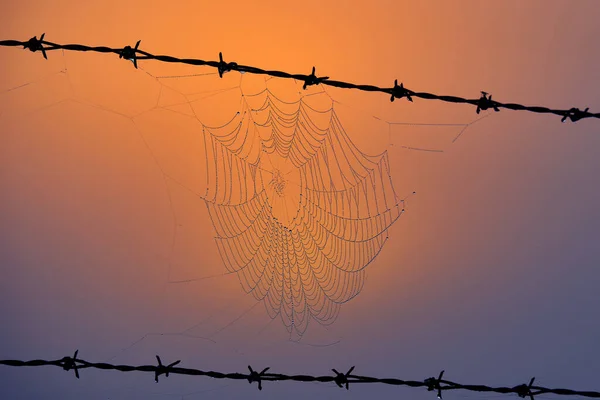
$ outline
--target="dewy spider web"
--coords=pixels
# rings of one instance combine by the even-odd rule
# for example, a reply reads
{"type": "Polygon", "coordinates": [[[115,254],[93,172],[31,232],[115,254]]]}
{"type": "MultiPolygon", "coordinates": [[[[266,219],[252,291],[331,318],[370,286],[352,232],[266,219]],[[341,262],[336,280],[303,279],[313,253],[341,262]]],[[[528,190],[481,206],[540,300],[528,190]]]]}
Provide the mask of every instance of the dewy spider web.
{"type": "Polygon", "coordinates": [[[246,99],[241,109],[231,121],[217,129],[205,128],[207,170],[209,183],[205,199],[217,235],[216,239],[221,257],[228,271],[237,273],[243,288],[258,300],[263,300],[271,319],[280,316],[288,331],[301,337],[312,317],[321,324],[328,324],[335,320],[341,304],[357,295],[364,284],[364,269],[379,253],[388,239],[387,229],[402,215],[403,207],[392,186],[387,151],[373,156],[362,153],[346,133],[332,105],[327,109],[316,109],[305,96],[293,102],[279,99],[268,87],[261,92],[243,97],[257,99],[261,104],[253,109],[246,99]]]}
{"type": "Polygon", "coordinates": [[[263,300],[271,318],[281,317],[290,334],[300,336],[305,332],[311,317],[323,324],[331,323],[338,314],[340,305],[358,294],[364,282],[364,269],[380,252],[388,237],[387,230],[403,211],[403,200],[399,200],[392,186],[387,152],[373,156],[362,153],[352,141],[344,129],[330,99],[328,108],[319,108],[309,100],[327,96],[325,92],[313,93],[292,101],[282,100],[265,84],[265,88],[253,94],[242,94],[240,109],[224,124],[214,127],[203,125],[206,167],[206,192],[200,196],[205,200],[216,234],[216,240],[221,258],[229,272],[237,274],[244,289],[259,300],[263,300]]]}
{"type": "Polygon", "coordinates": [[[164,170],[158,157],[152,153],[164,176],[188,189],[205,202],[215,231],[216,241],[221,259],[230,274],[237,274],[244,290],[263,302],[271,319],[280,317],[290,334],[300,338],[304,334],[311,318],[323,325],[334,322],[342,304],[357,295],[364,284],[365,268],[381,251],[388,238],[388,230],[404,211],[404,200],[398,197],[392,184],[387,150],[375,155],[365,154],[345,130],[339,117],[335,100],[321,88],[316,88],[284,98],[272,89],[272,82],[263,81],[260,90],[242,90],[241,82],[229,87],[233,73],[221,81],[212,73],[160,76],[144,71],[161,86],[155,106],[130,115],[88,102],[84,103],[126,117],[141,131],[139,119],[157,110],[193,118],[200,141],[197,156],[203,158],[205,183],[197,190],[192,189],[164,170]],[[208,124],[197,103],[203,99],[212,105],[221,97],[231,95],[237,104],[219,123],[208,124]],[[188,84],[190,79],[202,79],[200,93],[185,93],[164,82],[170,79],[188,84]],[[204,78],[218,84],[216,90],[206,90],[204,78]],[[167,102],[167,91],[176,93],[180,101],[167,102]]]}

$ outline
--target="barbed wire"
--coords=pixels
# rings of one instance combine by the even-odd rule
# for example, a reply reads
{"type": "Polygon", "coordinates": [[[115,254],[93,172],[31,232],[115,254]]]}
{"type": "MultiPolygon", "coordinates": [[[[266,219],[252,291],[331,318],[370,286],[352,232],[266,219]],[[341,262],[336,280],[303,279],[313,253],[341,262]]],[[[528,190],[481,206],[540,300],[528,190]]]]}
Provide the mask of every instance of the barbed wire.
{"type": "Polygon", "coordinates": [[[120,365],[105,363],[94,363],[78,358],[78,349],[72,357],[68,356],[55,360],[43,360],[39,359],[30,361],[14,360],[0,360],[0,365],[17,367],[52,366],[59,367],[66,371],[74,371],[76,378],[80,379],[79,370],[91,368],[124,372],[136,371],[154,373],[155,382],[159,382],[159,377],[163,375],[167,377],[171,374],[194,376],[204,376],[216,379],[247,380],[250,384],[257,383],[258,389],[263,390],[262,382],[274,381],[319,382],[323,383],[334,382],[338,387],[349,389],[351,384],[360,383],[375,383],[416,388],[425,388],[429,391],[435,391],[438,399],[442,399],[442,392],[449,390],[462,390],[478,392],[493,392],[503,394],[516,394],[520,397],[534,400],[534,396],[546,394],[600,398],[600,392],[594,391],[582,391],[567,389],[553,389],[533,385],[536,378],[531,378],[528,384],[521,384],[511,387],[492,387],[484,385],[463,384],[443,379],[444,371],[440,373],[438,377],[430,377],[420,381],[391,378],[378,378],[353,374],[354,365],[344,374],[332,368],[333,375],[314,376],[310,375],[291,375],[269,372],[269,367],[260,370],[255,370],[249,365],[247,374],[238,372],[228,373],[213,371],[206,371],[189,368],[177,367],[181,360],[164,365],[160,357],[156,355],[157,365],[144,365],[140,366],[120,365]]]}
{"type": "Polygon", "coordinates": [[[481,95],[478,99],[469,99],[456,96],[440,95],[424,92],[417,92],[404,87],[403,83],[398,84],[396,79],[393,87],[382,87],[371,85],[365,85],[333,80],[326,76],[318,77],[314,66],[310,75],[296,74],[274,70],[265,70],[260,68],[224,61],[222,53],[219,53],[219,61],[209,61],[198,59],[181,58],[165,55],[155,55],[139,49],[140,39],[133,48],[129,45],[122,48],[114,48],[103,46],[91,46],[79,44],[58,44],[44,40],[45,32],[39,39],[35,36],[26,41],[10,40],[0,40],[0,46],[22,47],[33,52],[40,51],[47,60],[47,51],[57,50],[80,51],[87,51],[103,53],[113,53],[124,59],[131,61],[136,69],[138,60],[147,60],[151,59],[169,63],[176,63],[217,68],[220,78],[225,72],[233,71],[277,77],[287,79],[295,79],[304,82],[304,89],[310,86],[319,84],[342,88],[353,89],[370,92],[381,92],[390,95],[390,101],[405,98],[412,103],[412,97],[454,103],[461,103],[475,105],[477,114],[484,110],[492,109],[497,112],[502,108],[513,110],[519,110],[543,114],[554,114],[562,117],[561,122],[565,122],[568,119],[575,122],[585,118],[600,118],[600,113],[591,113],[587,107],[583,110],[573,107],[569,109],[552,109],[541,106],[529,106],[513,103],[502,103],[492,99],[492,95],[482,90],[481,95]]]}

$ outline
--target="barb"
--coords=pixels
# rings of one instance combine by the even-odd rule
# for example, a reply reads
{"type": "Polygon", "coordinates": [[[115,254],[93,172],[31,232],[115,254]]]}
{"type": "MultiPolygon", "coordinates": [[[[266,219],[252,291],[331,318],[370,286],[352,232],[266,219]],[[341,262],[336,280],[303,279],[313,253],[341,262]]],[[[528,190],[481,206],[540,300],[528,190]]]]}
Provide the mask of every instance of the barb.
{"type": "Polygon", "coordinates": [[[222,52],[219,52],[219,64],[217,68],[218,70],[219,77],[222,78],[224,73],[225,73],[232,71],[236,66],[237,68],[237,63],[234,62],[228,63],[223,60],[222,52]]]}
{"type": "Polygon", "coordinates": [[[490,108],[493,108],[496,112],[500,111],[498,107],[498,103],[492,100],[492,95],[489,95],[489,97],[487,97],[488,93],[484,91],[481,91],[482,96],[480,98],[477,105],[476,113],[479,114],[482,109],[484,111],[490,108]]]}
{"type": "Polygon", "coordinates": [[[394,102],[395,98],[399,99],[405,97],[411,102],[413,101],[411,96],[411,92],[404,88],[403,84],[402,82],[399,86],[397,79],[396,79],[394,83],[394,87],[392,90],[390,101],[394,102]]]}
{"type": "Polygon", "coordinates": [[[446,371],[442,370],[437,379],[433,377],[428,378],[424,381],[427,385],[427,390],[430,391],[437,390],[437,398],[441,400],[442,398],[442,386],[441,386],[443,374],[446,371]]]}
{"type": "Polygon", "coordinates": [[[263,369],[260,373],[256,371],[255,372],[249,364],[248,368],[250,372],[250,374],[247,379],[248,379],[249,384],[253,384],[251,383],[256,382],[258,383],[258,389],[262,391],[262,380],[265,375],[265,374],[270,368],[271,367],[267,367],[263,369]]]}
{"type": "Polygon", "coordinates": [[[334,369],[331,370],[336,374],[334,381],[337,385],[337,386],[341,388],[345,387],[348,391],[349,387],[349,380],[348,380],[352,371],[354,370],[355,366],[354,366],[350,368],[346,374],[343,374],[334,369]]]}
{"type": "Polygon", "coordinates": [[[159,356],[157,354],[156,357],[158,364],[157,368],[155,372],[155,382],[158,383],[159,379],[158,381],[159,376],[163,374],[167,377],[168,377],[170,372],[171,372],[173,367],[181,362],[181,360],[178,360],[166,366],[163,365],[159,356]]]}
{"type": "Polygon", "coordinates": [[[317,85],[322,83],[328,79],[330,78],[328,77],[317,77],[315,73],[316,69],[313,65],[311,74],[304,78],[304,83],[303,88],[305,91],[308,86],[317,85]]]}
{"type": "Polygon", "coordinates": [[[134,48],[130,46],[125,46],[119,53],[119,58],[123,58],[132,62],[133,63],[135,68],[137,69],[137,53],[139,45],[141,41],[142,40],[138,40],[134,48]]]}
{"type": "Polygon", "coordinates": [[[77,363],[76,365],[77,361],[78,350],[76,350],[73,356],[74,357],[65,357],[61,360],[62,364],[62,368],[66,371],[73,369],[76,377],[78,380],[80,377],[78,372],[77,363]]]}
{"type": "Polygon", "coordinates": [[[531,389],[532,389],[533,383],[535,379],[535,377],[533,377],[530,381],[529,385],[523,384],[516,387],[518,396],[522,398],[528,397],[531,399],[529,400],[534,400],[534,396],[531,389]]]}
{"type": "Polygon", "coordinates": [[[38,41],[37,36],[30,38],[27,42],[23,43],[23,47],[24,49],[28,49],[32,52],[41,51],[43,55],[44,58],[47,59],[47,55],[43,46],[43,42],[45,35],[45,33],[43,33],[38,41]]]}
{"type": "Polygon", "coordinates": [[[13,360],[0,360],[0,365],[17,367],[52,366],[59,367],[67,371],[74,369],[77,377],[79,379],[78,369],[91,368],[124,372],[140,371],[154,374],[157,383],[159,375],[175,374],[193,376],[203,376],[217,379],[246,380],[251,384],[255,382],[259,384],[257,389],[262,390],[262,381],[284,381],[334,383],[341,388],[349,389],[350,383],[372,383],[419,388],[424,388],[430,391],[437,391],[438,398],[442,399],[442,392],[446,390],[463,390],[477,392],[493,392],[503,394],[515,394],[522,398],[529,397],[529,400],[534,400],[534,396],[542,394],[551,394],[567,396],[578,396],[592,398],[600,398],[600,391],[582,391],[567,389],[554,389],[533,385],[535,378],[530,379],[529,384],[523,384],[512,387],[493,387],[482,385],[463,384],[442,379],[444,372],[443,370],[437,378],[431,377],[421,381],[404,380],[396,378],[382,378],[353,375],[354,366],[345,373],[341,373],[334,369],[335,376],[327,375],[320,376],[306,375],[290,375],[268,372],[270,368],[268,367],[259,372],[248,366],[249,373],[228,373],[187,368],[177,367],[179,360],[165,366],[157,355],[158,365],[144,365],[140,366],[116,365],[105,363],[94,363],[77,358],[78,351],[71,357],[66,357],[56,360],[33,360],[29,361],[13,360]]]}
{"type": "Polygon", "coordinates": [[[418,92],[405,88],[402,83],[398,86],[396,79],[393,87],[383,87],[332,80],[327,77],[316,77],[314,66],[311,75],[295,74],[274,70],[267,70],[256,67],[243,65],[233,62],[225,62],[220,52],[218,61],[209,61],[198,59],[181,58],[165,55],[155,55],[139,49],[140,40],[135,47],[127,46],[123,48],[112,48],[104,46],[90,46],[79,44],[57,44],[44,40],[45,34],[42,34],[39,40],[36,36],[26,41],[10,40],[0,40],[0,46],[17,47],[21,46],[33,52],[41,51],[44,57],[47,58],[46,52],[54,50],[81,51],[88,51],[104,53],[113,53],[132,62],[137,69],[137,60],[156,60],[169,63],[177,63],[200,66],[209,66],[217,69],[220,77],[226,72],[233,71],[277,77],[287,79],[295,79],[304,82],[304,90],[309,86],[319,84],[342,88],[373,92],[382,92],[391,96],[391,101],[405,97],[411,102],[413,97],[430,100],[436,100],[453,103],[462,103],[476,106],[476,112],[492,108],[497,112],[501,109],[518,110],[542,114],[553,114],[562,117],[561,122],[565,122],[569,118],[573,123],[585,118],[595,118],[600,119],[600,113],[591,113],[587,107],[583,110],[573,107],[567,110],[556,109],[540,106],[529,106],[513,103],[503,103],[493,100],[491,96],[487,97],[487,92],[481,92],[482,96],[477,99],[471,99],[455,96],[440,95],[424,92],[418,92]]]}

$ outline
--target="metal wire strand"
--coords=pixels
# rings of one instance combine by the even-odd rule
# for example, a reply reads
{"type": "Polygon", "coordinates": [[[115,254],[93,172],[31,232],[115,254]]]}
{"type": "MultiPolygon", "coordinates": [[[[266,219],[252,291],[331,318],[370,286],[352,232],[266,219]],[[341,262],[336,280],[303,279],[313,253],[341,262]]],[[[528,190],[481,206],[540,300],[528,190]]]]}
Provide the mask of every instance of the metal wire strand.
{"type": "Polygon", "coordinates": [[[407,88],[396,79],[393,87],[383,87],[359,84],[334,80],[327,77],[318,77],[315,73],[315,66],[310,74],[292,74],[287,72],[274,70],[266,70],[256,67],[239,64],[235,62],[225,62],[221,53],[219,55],[219,61],[207,61],[199,59],[180,58],[166,55],[155,55],[140,49],[139,50],[140,40],[133,46],[126,46],[122,48],[113,48],[105,46],[91,46],[79,44],[59,44],[47,41],[43,33],[38,40],[37,35],[25,41],[13,40],[0,40],[0,46],[15,47],[22,47],[32,52],[40,51],[47,60],[47,52],[55,50],[80,51],[87,51],[103,53],[113,53],[124,59],[131,61],[136,69],[139,60],[156,60],[168,63],[177,63],[200,66],[209,66],[217,69],[220,77],[225,73],[230,71],[271,76],[286,79],[294,79],[304,82],[304,89],[312,85],[323,85],[372,92],[381,92],[391,96],[390,100],[405,98],[412,102],[412,98],[417,98],[455,103],[463,103],[475,106],[478,114],[482,110],[493,109],[497,112],[501,109],[518,110],[544,114],[553,114],[561,117],[561,123],[568,119],[574,122],[587,118],[600,118],[600,113],[591,113],[588,108],[581,110],[575,107],[567,109],[553,109],[541,106],[529,106],[513,103],[504,103],[492,100],[492,96],[483,90],[479,98],[471,99],[455,96],[440,95],[412,90],[407,88]]]}
{"type": "Polygon", "coordinates": [[[523,399],[527,397],[531,400],[537,395],[548,394],[594,398],[600,398],[600,391],[584,391],[558,388],[554,389],[533,385],[535,378],[531,379],[528,384],[523,383],[515,386],[497,387],[482,385],[464,384],[442,379],[445,370],[441,372],[438,377],[430,377],[421,381],[415,380],[404,380],[396,378],[382,378],[356,375],[352,373],[355,367],[351,367],[345,374],[333,369],[334,375],[291,375],[269,372],[269,367],[263,368],[259,372],[248,365],[249,372],[244,373],[236,372],[230,373],[179,367],[180,360],[174,362],[164,366],[157,355],[158,364],[137,366],[123,365],[115,365],[107,363],[95,363],[77,358],[78,350],[73,357],[68,356],[55,360],[43,360],[39,359],[30,361],[14,360],[0,360],[0,365],[19,367],[52,366],[59,367],[67,371],[74,368],[79,378],[77,371],[89,368],[126,372],[139,371],[153,374],[157,383],[159,374],[167,377],[171,374],[194,376],[204,376],[216,379],[241,380],[246,380],[250,383],[258,382],[258,389],[262,390],[264,382],[275,381],[317,382],[325,383],[332,382],[341,388],[349,389],[353,384],[361,383],[382,384],[398,386],[406,386],[414,388],[423,388],[429,391],[435,391],[438,398],[442,399],[442,392],[449,390],[461,390],[477,392],[493,392],[503,394],[516,394],[523,399]]]}

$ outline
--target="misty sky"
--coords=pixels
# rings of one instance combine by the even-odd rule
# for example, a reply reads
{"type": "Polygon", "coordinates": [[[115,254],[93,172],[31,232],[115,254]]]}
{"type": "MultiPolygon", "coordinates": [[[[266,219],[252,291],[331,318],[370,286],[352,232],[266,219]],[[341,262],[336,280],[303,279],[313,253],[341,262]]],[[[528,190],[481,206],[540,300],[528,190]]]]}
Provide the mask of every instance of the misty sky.
{"type": "MultiPolygon", "coordinates": [[[[181,358],[183,367],[230,372],[269,367],[276,373],[324,375],[356,365],[356,374],[420,380],[445,370],[447,379],[463,383],[515,386],[535,377],[538,385],[597,391],[600,360],[597,284],[600,280],[600,189],[596,172],[600,171],[600,124],[594,119],[561,123],[560,117],[503,110],[473,124],[453,143],[462,127],[391,125],[385,122],[466,124],[478,119],[474,107],[422,100],[390,102],[388,95],[331,89],[334,106],[349,136],[360,149],[374,153],[388,151],[395,190],[402,198],[415,191],[406,201],[406,212],[389,230],[390,238],[380,255],[367,267],[365,284],[358,296],[342,306],[338,319],[326,328],[313,322],[300,342],[292,342],[279,317],[271,321],[263,304],[244,292],[235,274],[226,275],[205,202],[193,193],[201,191],[206,163],[198,120],[190,118],[187,101],[166,113],[160,106],[180,102],[182,92],[195,96],[199,120],[215,124],[240,104],[239,86],[250,91],[254,78],[233,71],[220,80],[213,70],[140,61],[141,70],[113,55],[53,51],[48,60],[19,48],[0,48],[0,342],[0,359],[57,359],[79,350],[81,359],[137,365],[154,364],[156,353],[167,363],[181,358]],[[155,79],[196,73],[214,73],[206,76],[155,79]],[[444,152],[412,151],[405,147],[436,148],[444,152]]],[[[240,64],[307,74],[314,64],[319,74],[358,83],[392,86],[395,78],[413,90],[475,98],[484,89],[500,102],[598,110],[600,11],[595,1],[415,2],[401,1],[345,2],[235,2],[122,2],[28,1],[5,4],[0,19],[0,39],[25,40],[45,32],[47,41],[119,47],[142,40],[140,47],[152,53],[216,61],[219,52],[240,64]]],[[[1,368],[0,399],[67,399],[324,398],[331,399],[390,398],[433,399],[427,390],[358,384],[345,391],[332,384],[266,383],[261,393],[247,382],[170,375],[156,384],[151,374],[84,370],[79,380],[58,368],[1,368]]],[[[268,81],[283,98],[296,98],[303,85],[268,81]]],[[[506,395],[445,392],[444,399],[496,399],[506,395]]]]}

